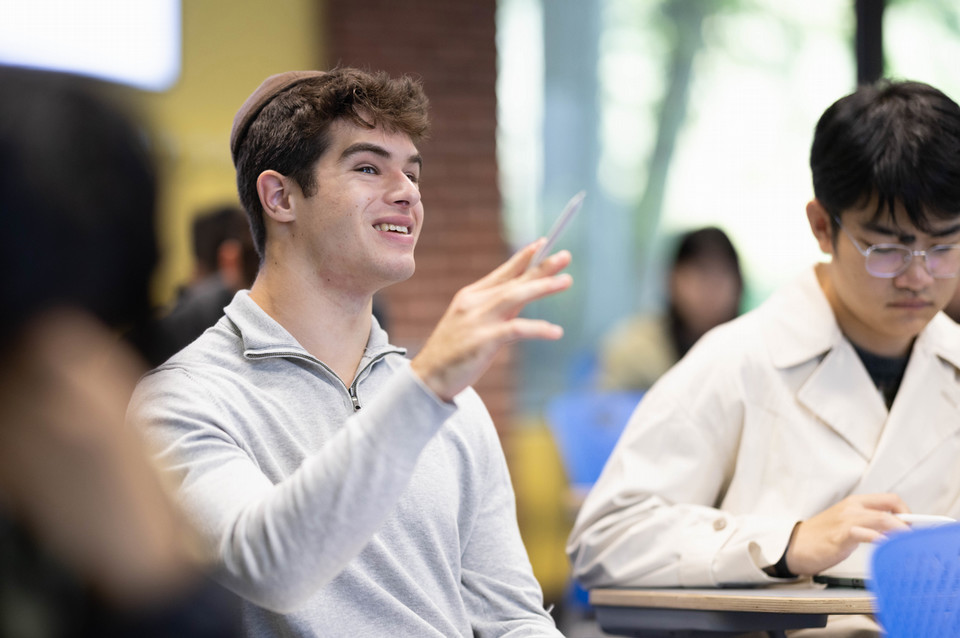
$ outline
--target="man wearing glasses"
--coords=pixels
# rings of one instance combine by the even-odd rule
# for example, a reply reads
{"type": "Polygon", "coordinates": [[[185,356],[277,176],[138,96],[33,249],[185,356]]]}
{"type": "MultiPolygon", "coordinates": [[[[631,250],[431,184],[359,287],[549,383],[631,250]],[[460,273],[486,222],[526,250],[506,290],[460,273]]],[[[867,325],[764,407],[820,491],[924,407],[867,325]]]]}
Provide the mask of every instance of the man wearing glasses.
{"type": "MultiPolygon", "coordinates": [[[[814,576],[847,558],[860,545],[907,526],[898,513],[960,516],[960,327],[940,312],[954,294],[960,263],[960,106],[936,89],[916,82],[885,83],[861,88],[827,108],[816,128],[811,155],[815,199],[806,206],[810,227],[822,251],[831,256],[776,293],[758,309],[710,332],[644,396],[600,479],[580,511],[568,548],[576,575],[585,586],[721,586],[814,576]]],[[[858,633],[828,624],[829,635],[875,635],[858,633]]],[[[864,625],[867,619],[851,618],[850,623],[864,625]]]]}

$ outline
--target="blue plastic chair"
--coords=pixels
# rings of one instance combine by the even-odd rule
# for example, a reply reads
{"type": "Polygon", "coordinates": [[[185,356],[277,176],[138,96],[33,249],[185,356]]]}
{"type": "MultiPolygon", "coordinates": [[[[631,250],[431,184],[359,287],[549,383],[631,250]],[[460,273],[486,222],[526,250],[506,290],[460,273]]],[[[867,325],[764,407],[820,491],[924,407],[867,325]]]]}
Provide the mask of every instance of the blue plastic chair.
{"type": "Polygon", "coordinates": [[[928,638],[955,638],[960,636],[960,524],[951,524],[933,528],[920,529],[895,535],[877,547],[872,556],[872,575],[869,586],[876,598],[877,617],[889,638],[921,637],[928,638]]]}
{"type": "Polygon", "coordinates": [[[548,402],[545,410],[547,423],[556,442],[571,487],[575,490],[588,490],[596,481],[631,415],[643,395],[642,391],[626,392],[577,391],[559,395],[548,402]]]}
{"type": "MultiPolygon", "coordinates": [[[[581,498],[596,481],[630,417],[643,395],[643,391],[627,392],[576,391],[559,395],[548,402],[545,411],[546,421],[555,441],[574,497],[581,498]]],[[[575,609],[589,610],[588,593],[573,581],[567,594],[567,603],[575,609]]]]}

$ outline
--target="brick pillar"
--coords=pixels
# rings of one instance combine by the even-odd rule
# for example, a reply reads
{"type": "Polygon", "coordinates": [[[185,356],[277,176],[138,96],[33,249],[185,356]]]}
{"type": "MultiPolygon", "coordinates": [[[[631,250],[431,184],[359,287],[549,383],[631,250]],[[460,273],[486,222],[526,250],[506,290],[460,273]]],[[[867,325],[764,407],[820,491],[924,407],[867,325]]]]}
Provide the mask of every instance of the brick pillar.
{"type": "MultiPolygon", "coordinates": [[[[495,140],[496,128],[496,61],[495,22],[496,0],[370,0],[363,2],[331,0],[325,3],[326,57],[330,64],[388,71],[391,75],[408,74],[421,77],[431,104],[431,138],[420,146],[424,161],[422,192],[425,208],[425,224],[416,253],[417,270],[409,281],[389,287],[383,294],[392,342],[417,352],[455,293],[460,288],[484,275],[501,263],[509,254],[501,233],[501,202],[498,187],[495,140]]],[[[509,425],[513,408],[514,386],[513,352],[506,348],[476,386],[502,434],[509,425]]]]}

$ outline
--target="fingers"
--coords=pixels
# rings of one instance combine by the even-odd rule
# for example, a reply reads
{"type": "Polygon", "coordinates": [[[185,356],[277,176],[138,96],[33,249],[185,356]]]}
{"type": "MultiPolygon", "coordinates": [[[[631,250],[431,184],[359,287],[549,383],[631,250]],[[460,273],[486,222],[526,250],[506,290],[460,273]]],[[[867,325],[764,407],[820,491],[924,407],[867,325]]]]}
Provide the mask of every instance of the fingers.
{"type": "Polygon", "coordinates": [[[484,287],[491,286],[508,281],[522,274],[538,249],[544,244],[546,238],[541,238],[522,248],[518,251],[505,262],[476,282],[475,285],[479,287],[484,287]]]}
{"type": "Polygon", "coordinates": [[[502,294],[498,295],[495,302],[494,311],[503,316],[511,316],[517,313],[525,306],[531,302],[544,297],[564,291],[572,286],[573,280],[569,274],[562,274],[545,278],[541,278],[530,281],[519,281],[507,288],[503,289],[502,294]]]}
{"type": "Polygon", "coordinates": [[[535,267],[523,272],[522,279],[534,279],[540,277],[555,275],[569,265],[571,261],[571,254],[566,250],[561,250],[545,259],[535,267]]]}
{"type": "Polygon", "coordinates": [[[521,318],[515,318],[501,325],[499,341],[503,344],[520,340],[559,340],[563,335],[563,327],[544,320],[521,318]]]}
{"type": "Polygon", "coordinates": [[[865,514],[859,518],[857,522],[859,525],[877,532],[881,533],[893,530],[900,530],[909,529],[908,525],[894,514],[886,511],[870,510],[866,510],[865,514]]]}
{"type": "Polygon", "coordinates": [[[788,564],[794,573],[805,575],[813,574],[842,560],[851,554],[860,543],[871,543],[881,538],[890,531],[906,529],[908,525],[896,515],[909,510],[902,499],[895,494],[883,493],[879,494],[861,494],[850,496],[800,524],[788,551],[788,564]]]}
{"type": "Polygon", "coordinates": [[[508,282],[516,279],[527,280],[554,275],[569,265],[571,258],[569,251],[562,250],[546,258],[535,267],[527,270],[528,265],[536,253],[546,240],[542,238],[529,244],[518,251],[508,260],[472,285],[478,288],[485,288],[508,282]]]}
{"type": "Polygon", "coordinates": [[[461,290],[458,294],[459,302],[468,306],[476,305],[485,308],[495,316],[507,319],[514,317],[528,304],[538,299],[564,291],[571,287],[573,280],[569,274],[555,274],[570,263],[570,254],[565,250],[546,260],[536,268],[515,278],[495,284],[491,283],[497,271],[461,290]]]}
{"type": "Polygon", "coordinates": [[[870,528],[857,525],[855,525],[850,528],[849,539],[858,543],[871,543],[883,537],[883,534],[875,529],[870,528]]]}
{"type": "Polygon", "coordinates": [[[896,513],[909,513],[909,509],[906,504],[897,494],[889,493],[876,493],[859,495],[855,497],[850,497],[856,499],[866,508],[896,513]]]}
{"type": "Polygon", "coordinates": [[[878,533],[909,527],[895,514],[904,513],[910,510],[898,495],[890,493],[874,493],[850,496],[839,504],[842,513],[842,517],[851,527],[851,534],[854,527],[866,528],[878,533]]]}
{"type": "Polygon", "coordinates": [[[548,321],[517,317],[525,305],[533,301],[568,289],[572,284],[572,276],[558,273],[571,262],[570,252],[561,251],[549,257],[528,272],[526,268],[545,240],[541,239],[526,246],[503,264],[478,281],[463,288],[455,294],[452,302],[420,352],[411,362],[412,370],[440,399],[449,400],[465,387],[475,382],[486,369],[499,348],[506,343],[525,339],[556,340],[563,336],[563,328],[548,321]]]}

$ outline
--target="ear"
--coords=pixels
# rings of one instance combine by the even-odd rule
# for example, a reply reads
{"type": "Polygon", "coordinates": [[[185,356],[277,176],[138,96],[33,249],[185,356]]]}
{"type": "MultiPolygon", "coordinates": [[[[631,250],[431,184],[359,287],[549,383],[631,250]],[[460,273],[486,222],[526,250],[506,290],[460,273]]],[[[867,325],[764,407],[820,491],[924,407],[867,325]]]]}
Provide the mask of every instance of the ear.
{"type": "Polygon", "coordinates": [[[257,180],[257,191],[265,214],[275,221],[282,223],[295,221],[295,213],[292,205],[291,196],[297,187],[293,180],[274,170],[267,170],[260,174],[257,180]]]}
{"type": "Polygon", "coordinates": [[[834,238],[830,215],[817,199],[813,199],[807,204],[806,209],[807,216],[812,232],[816,239],[823,253],[833,255],[834,249],[834,238]]]}

